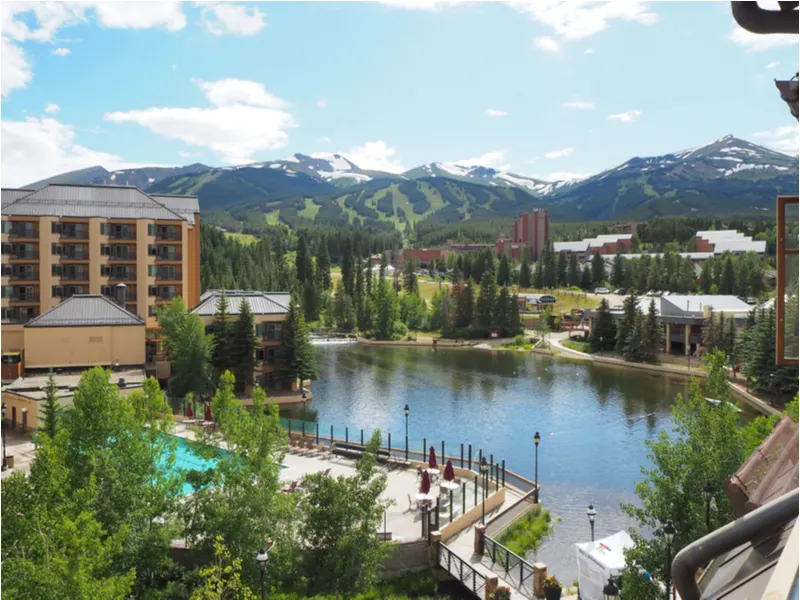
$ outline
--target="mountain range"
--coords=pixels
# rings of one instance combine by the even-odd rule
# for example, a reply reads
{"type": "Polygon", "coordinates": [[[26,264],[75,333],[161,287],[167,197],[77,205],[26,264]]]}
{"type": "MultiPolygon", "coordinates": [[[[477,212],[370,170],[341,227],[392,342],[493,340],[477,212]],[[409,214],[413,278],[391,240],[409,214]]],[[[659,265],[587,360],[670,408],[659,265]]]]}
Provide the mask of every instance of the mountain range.
{"type": "Polygon", "coordinates": [[[536,207],[547,208],[554,219],[566,221],[645,219],[665,215],[728,216],[758,216],[773,211],[776,195],[798,193],[798,159],[729,135],[705,145],[660,156],[634,157],[618,166],[578,181],[546,181],[482,166],[432,162],[399,174],[362,169],[340,154],[293,155],[285,159],[231,167],[215,168],[200,164],[171,168],[155,167],[110,172],[100,166],[66,173],[26,186],[37,188],[52,182],[132,185],[153,192],[197,195],[205,221],[234,228],[255,228],[278,220],[291,224],[312,221],[336,224],[352,223],[394,226],[402,231],[420,222],[455,222],[463,220],[509,218],[536,207]]]}

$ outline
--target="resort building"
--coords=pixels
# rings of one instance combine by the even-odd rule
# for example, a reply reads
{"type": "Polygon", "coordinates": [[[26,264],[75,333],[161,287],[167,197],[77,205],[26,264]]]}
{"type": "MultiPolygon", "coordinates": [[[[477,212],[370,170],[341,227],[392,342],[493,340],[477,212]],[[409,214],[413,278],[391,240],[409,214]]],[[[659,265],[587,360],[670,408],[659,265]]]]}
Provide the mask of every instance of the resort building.
{"type": "Polygon", "coordinates": [[[24,325],[70,298],[82,295],[99,295],[112,298],[145,323],[146,329],[154,333],[158,326],[155,316],[156,307],[180,295],[189,307],[198,303],[200,298],[200,220],[198,199],[193,196],[150,195],[134,187],[120,186],[51,184],[39,190],[2,189],[2,352],[23,354],[25,347],[24,325]]]}
{"type": "MultiPolygon", "coordinates": [[[[197,314],[205,325],[207,333],[214,333],[212,325],[220,297],[225,294],[228,304],[228,311],[232,321],[238,317],[243,302],[247,302],[254,319],[255,331],[259,344],[256,353],[256,366],[254,376],[255,381],[268,391],[287,389],[287,386],[282,386],[275,376],[276,366],[276,352],[281,342],[282,324],[288,314],[291,299],[289,292],[270,292],[231,290],[210,290],[203,293],[198,304],[190,312],[197,314]]],[[[299,385],[288,386],[289,391],[298,391],[299,385]]]]}
{"type": "Polygon", "coordinates": [[[633,234],[629,233],[619,233],[617,234],[608,234],[600,235],[594,238],[586,238],[580,241],[570,242],[554,242],[553,247],[555,252],[559,253],[576,254],[579,262],[584,262],[591,259],[594,254],[598,253],[602,255],[615,255],[618,253],[626,253],[631,250],[633,242],[633,234]]]}
{"type": "MultiPolygon", "coordinates": [[[[665,353],[681,353],[688,356],[694,354],[701,344],[703,323],[712,313],[724,315],[726,319],[732,318],[738,326],[742,326],[752,307],[735,296],[725,295],[671,295],[652,298],[643,296],[638,299],[638,307],[642,314],[647,314],[651,301],[654,301],[659,320],[664,327],[665,353]]],[[[615,321],[621,319],[623,315],[622,307],[612,307],[611,314],[615,321]]],[[[596,310],[587,312],[590,331],[596,314],[596,310]]]]}
{"type": "Polygon", "coordinates": [[[505,254],[514,259],[521,258],[521,251],[525,248],[530,252],[530,256],[534,261],[539,259],[550,237],[550,219],[547,209],[535,209],[530,213],[522,214],[513,222],[511,240],[499,239],[496,246],[498,255],[505,254]]]}
{"type": "Polygon", "coordinates": [[[696,235],[695,244],[695,248],[697,252],[712,252],[716,257],[726,252],[742,254],[753,251],[763,257],[766,255],[766,241],[754,241],[752,237],[746,236],[742,233],[735,230],[721,230],[719,231],[698,231],[696,235]]]}

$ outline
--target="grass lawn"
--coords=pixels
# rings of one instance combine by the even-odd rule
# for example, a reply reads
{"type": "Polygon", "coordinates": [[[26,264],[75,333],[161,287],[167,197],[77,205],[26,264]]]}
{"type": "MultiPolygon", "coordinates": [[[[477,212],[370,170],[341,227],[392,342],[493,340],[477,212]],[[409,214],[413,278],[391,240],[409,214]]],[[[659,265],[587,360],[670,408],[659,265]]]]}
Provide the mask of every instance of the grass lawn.
{"type": "Polygon", "coordinates": [[[524,289],[519,289],[516,293],[546,294],[554,296],[557,300],[556,311],[569,312],[574,308],[587,309],[595,309],[601,301],[592,295],[587,295],[582,292],[524,289]]]}
{"type": "Polygon", "coordinates": [[[561,341],[561,345],[576,351],[592,354],[592,351],[588,342],[567,339],[561,341]]]}
{"type": "Polygon", "coordinates": [[[536,505],[510,526],[502,533],[498,541],[519,556],[525,557],[528,552],[538,550],[544,540],[553,533],[553,520],[549,512],[540,506],[536,505]]]}
{"type": "Polygon", "coordinates": [[[245,245],[249,245],[257,242],[259,240],[255,235],[249,234],[226,232],[226,237],[234,239],[239,242],[245,245]]]}

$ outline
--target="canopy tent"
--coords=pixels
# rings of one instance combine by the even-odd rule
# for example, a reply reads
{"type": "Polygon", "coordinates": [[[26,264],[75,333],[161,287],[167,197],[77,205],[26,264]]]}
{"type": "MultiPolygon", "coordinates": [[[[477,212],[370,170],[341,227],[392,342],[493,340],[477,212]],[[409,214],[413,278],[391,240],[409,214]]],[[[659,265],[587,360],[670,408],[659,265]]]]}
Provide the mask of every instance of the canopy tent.
{"type": "Polygon", "coordinates": [[[627,531],[621,531],[601,540],[576,544],[578,569],[578,585],[582,600],[604,600],[603,587],[608,581],[609,576],[619,577],[625,566],[624,550],[633,547],[633,541],[627,531]]]}

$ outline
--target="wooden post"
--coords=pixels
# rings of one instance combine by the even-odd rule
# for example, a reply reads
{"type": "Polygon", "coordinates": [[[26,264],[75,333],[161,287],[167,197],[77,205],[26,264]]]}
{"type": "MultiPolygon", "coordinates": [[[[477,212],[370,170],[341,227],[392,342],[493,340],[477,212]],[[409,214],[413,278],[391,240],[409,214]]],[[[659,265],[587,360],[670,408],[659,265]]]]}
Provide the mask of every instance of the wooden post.
{"type": "Polygon", "coordinates": [[[484,541],[485,524],[477,524],[474,528],[474,553],[482,556],[485,550],[484,541]]]}

